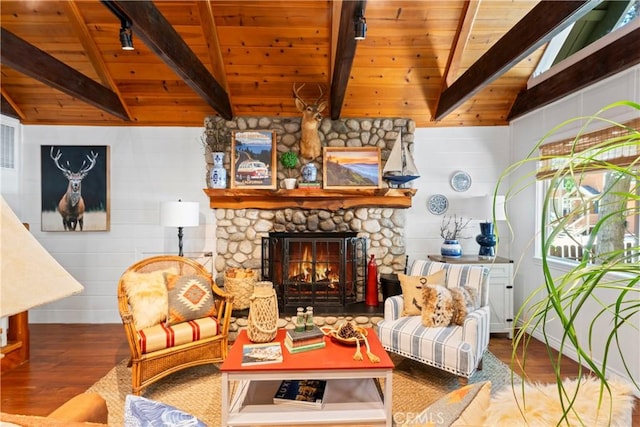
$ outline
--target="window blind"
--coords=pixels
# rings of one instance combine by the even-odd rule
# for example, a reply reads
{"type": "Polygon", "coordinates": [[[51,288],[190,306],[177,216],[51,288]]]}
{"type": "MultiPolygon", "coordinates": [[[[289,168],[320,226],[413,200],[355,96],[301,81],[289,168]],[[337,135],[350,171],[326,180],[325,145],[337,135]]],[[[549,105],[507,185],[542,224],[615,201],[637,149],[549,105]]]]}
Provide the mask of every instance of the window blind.
{"type": "Polygon", "coordinates": [[[540,147],[540,159],[536,176],[539,179],[547,179],[560,170],[567,169],[569,165],[582,172],[602,169],[605,163],[612,164],[625,167],[638,162],[640,154],[640,117],[623,124],[624,127],[614,126],[588,133],[582,134],[575,138],[571,138],[545,144],[540,147]],[[630,135],[634,135],[630,141],[621,142],[614,139],[626,137],[630,135]],[[576,154],[581,154],[576,161],[569,162],[569,158],[576,154]]]}

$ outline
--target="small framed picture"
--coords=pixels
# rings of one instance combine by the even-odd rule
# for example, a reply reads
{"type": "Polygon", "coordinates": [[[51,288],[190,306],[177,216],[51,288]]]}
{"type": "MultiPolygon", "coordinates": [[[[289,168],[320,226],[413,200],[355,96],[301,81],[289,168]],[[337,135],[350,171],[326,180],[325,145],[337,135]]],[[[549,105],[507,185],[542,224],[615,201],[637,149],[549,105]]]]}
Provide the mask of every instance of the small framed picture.
{"type": "Polygon", "coordinates": [[[269,130],[255,130],[253,131],[234,131],[232,136],[231,159],[231,188],[251,188],[272,189],[276,189],[276,135],[275,131],[269,130]]]}
{"type": "Polygon", "coordinates": [[[381,153],[379,148],[375,147],[325,147],[323,155],[323,185],[325,189],[347,189],[370,188],[379,188],[381,181],[381,153]]]}

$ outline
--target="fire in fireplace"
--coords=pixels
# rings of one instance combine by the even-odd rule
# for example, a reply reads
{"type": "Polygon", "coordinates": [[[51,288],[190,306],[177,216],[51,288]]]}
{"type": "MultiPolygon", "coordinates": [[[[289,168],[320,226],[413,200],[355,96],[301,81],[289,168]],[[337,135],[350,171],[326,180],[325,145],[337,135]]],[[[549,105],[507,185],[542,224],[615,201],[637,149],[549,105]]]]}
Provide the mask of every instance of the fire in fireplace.
{"type": "Polygon", "coordinates": [[[272,281],[278,296],[279,307],[284,314],[294,314],[297,307],[314,306],[314,313],[325,314],[342,312],[350,305],[361,299],[364,291],[366,268],[366,239],[358,236],[356,232],[299,232],[295,233],[281,232],[273,232],[262,239],[262,279],[272,281]]]}

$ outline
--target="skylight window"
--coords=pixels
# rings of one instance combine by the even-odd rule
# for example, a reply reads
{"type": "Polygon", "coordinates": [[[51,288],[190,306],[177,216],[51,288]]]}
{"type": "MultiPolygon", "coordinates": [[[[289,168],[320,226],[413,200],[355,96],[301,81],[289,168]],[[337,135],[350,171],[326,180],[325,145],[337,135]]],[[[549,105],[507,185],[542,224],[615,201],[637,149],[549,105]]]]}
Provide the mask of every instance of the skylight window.
{"type": "Polygon", "coordinates": [[[632,0],[624,1],[614,0],[612,1],[604,1],[584,16],[555,36],[549,43],[541,59],[528,84],[529,88],[535,85],[546,78],[545,73],[554,67],[558,66],[563,68],[561,62],[567,65],[566,60],[578,52],[617,30],[631,23],[637,24],[640,13],[640,0],[632,0]]]}

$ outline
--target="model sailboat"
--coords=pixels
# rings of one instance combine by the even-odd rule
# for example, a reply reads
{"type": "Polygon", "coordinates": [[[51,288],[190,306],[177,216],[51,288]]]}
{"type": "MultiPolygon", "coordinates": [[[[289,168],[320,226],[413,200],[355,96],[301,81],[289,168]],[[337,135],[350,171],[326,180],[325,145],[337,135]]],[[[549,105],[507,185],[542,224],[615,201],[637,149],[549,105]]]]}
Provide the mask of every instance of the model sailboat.
{"type": "Polygon", "coordinates": [[[411,154],[407,147],[403,144],[400,132],[398,135],[388,159],[383,169],[383,179],[389,182],[389,186],[393,188],[399,188],[406,183],[420,177],[420,176],[411,154]]]}

